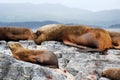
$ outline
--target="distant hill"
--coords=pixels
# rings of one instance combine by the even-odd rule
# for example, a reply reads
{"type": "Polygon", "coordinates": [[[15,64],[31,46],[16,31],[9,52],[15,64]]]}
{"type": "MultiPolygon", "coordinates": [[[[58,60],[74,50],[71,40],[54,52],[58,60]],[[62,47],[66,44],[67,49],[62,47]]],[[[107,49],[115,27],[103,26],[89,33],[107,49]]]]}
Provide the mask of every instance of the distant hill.
{"type": "MultiPolygon", "coordinates": [[[[64,24],[59,22],[53,21],[40,21],[42,22],[38,21],[32,21],[30,22],[0,22],[0,27],[25,27],[33,29],[37,29],[42,26],[50,24],[64,24]]],[[[120,28],[120,24],[116,24],[106,27],[93,25],[87,25],[93,27],[107,28],[120,28]]],[[[68,25],[81,25],[79,24],[67,23],[69,24],[65,24],[68,25]]],[[[86,25],[85,23],[84,25],[86,25]]]]}
{"type": "Polygon", "coordinates": [[[49,24],[61,24],[59,22],[51,21],[45,21],[39,22],[35,21],[37,22],[0,22],[0,27],[10,26],[23,27],[27,27],[32,29],[36,29],[40,27],[41,26],[49,24]]]}
{"type": "Polygon", "coordinates": [[[117,24],[109,26],[109,28],[120,28],[120,24],[117,24]]]}
{"type": "Polygon", "coordinates": [[[0,22],[18,22],[35,21],[47,21],[45,20],[56,21],[62,23],[68,24],[69,23],[80,24],[95,25],[102,26],[106,27],[111,25],[114,24],[119,24],[120,22],[120,11],[119,9],[114,10],[110,10],[95,12],[90,11],[81,9],[67,7],[59,4],[34,4],[26,3],[22,4],[24,3],[18,4],[6,4],[8,3],[4,4],[0,3],[0,22]]]}

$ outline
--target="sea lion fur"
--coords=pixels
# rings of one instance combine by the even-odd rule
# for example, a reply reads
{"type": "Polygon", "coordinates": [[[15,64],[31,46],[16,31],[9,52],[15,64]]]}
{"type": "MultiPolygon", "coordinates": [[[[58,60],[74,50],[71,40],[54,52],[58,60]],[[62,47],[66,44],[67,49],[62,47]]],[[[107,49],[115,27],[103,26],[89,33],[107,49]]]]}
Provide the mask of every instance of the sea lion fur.
{"type": "Polygon", "coordinates": [[[32,30],[29,29],[24,27],[18,27],[20,28],[16,27],[0,27],[0,40],[10,41],[14,41],[25,40],[33,40],[33,34],[32,30]]]}
{"type": "Polygon", "coordinates": [[[73,26],[69,25],[55,24],[50,24],[52,25],[46,25],[39,28],[36,32],[35,34],[34,32],[34,40],[36,44],[39,44],[44,41],[48,41],[52,40],[59,41],[63,42],[64,44],[73,46],[84,49],[87,49],[88,46],[89,48],[88,52],[90,49],[90,51],[94,50],[93,51],[97,50],[95,51],[103,51],[112,47],[112,41],[107,31],[104,30],[99,28],[93,28],[89,26],[81,25],[71,25],[73,26]],[[91,49],[92,48],[94,49],[91,49]]]}
{"type": "Polygon", "coordinates": [[[108,78],[112,80],[120,80],[120,68],[110,68],[103,70],[102,75],[104,77],[108,78]]]}
{"type": "Polygon", "coordinates": [[[31,50],[23,48],[20,44],[21,43],[15,42],[11,42],[13,43],[8,43],[8,45],[13,55],[13,57],[19,60],[20,60],[33,63],[37,64],[51,67],[55,68],[59,68],[58,63],[58,61],[57,57],[53,52],[45,50],[31,50]]]}

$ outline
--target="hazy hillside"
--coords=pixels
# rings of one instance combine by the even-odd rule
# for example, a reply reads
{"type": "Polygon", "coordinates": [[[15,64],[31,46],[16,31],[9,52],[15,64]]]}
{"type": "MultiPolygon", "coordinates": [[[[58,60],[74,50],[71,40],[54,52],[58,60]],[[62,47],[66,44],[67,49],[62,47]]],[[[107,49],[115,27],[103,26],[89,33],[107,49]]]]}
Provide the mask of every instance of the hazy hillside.
{"type": "Polygon", "coordinates": [[[117,24],[109,26],[109,28],[120,28],[120,24],[117,24]]]}
{"type": "Polygon", "coordinates": [[[83,24],[92,25],[105,26],[109,26],[114,24],[118,24],[120,23],[120,19],[119,14],[120,14],[120,10],[110,10],[106,11],[94,12],[86,10],[78,9],[74,8],[70,8],[62,5],[56,4],[39,4],[37,5],[28,3],[24,4],[26,3],[22,4],[0,4],[0,12],[1,10],[0,17],[0,22],[16,22],[33,21],[44,21],[48,20],[55,21],[63,23],[68,23],[83,24]]]}
{"type": "Polygon", "coordinates": [[[59,22],[51,21],[44,21],[40,22],[0,22],[0,27],[10,26],[23,27],[27,27],[32,29],[36,29],[40,27],[41,26],[49,24],[61,24],[59,22]]]}

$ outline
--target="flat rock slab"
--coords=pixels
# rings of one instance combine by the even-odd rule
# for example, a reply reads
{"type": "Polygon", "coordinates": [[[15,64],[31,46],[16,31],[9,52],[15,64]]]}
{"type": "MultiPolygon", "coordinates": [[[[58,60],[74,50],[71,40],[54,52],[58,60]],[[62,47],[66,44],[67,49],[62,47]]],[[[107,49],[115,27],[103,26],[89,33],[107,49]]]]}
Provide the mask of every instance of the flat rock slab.
{"type": "Polygon", "coordinates": [[[13,57],[6,54],[0,53],[0,80],[74,80],[74,77],[70,74],[68,73],[64,73],[62,70],[58,69],[54,69],[42,66],[35,64],[25,62],[14,59],[13,57]]]}
{"type": "Polygon", "coordinates": [[[1,50],[0,55],[0,80],[110,80],[101,76],[101,72],[105,69],[109,68],[120,67],[120,50],[111,49],[106,52],[106,55],[100,55],[102,54],[98,52],[94,52],[82,53],[80,49],[73,47],[64,45],[63,43],[54,41],[48,41],[42,42],[42,44],[41,45],[37,45],[32,41],[19,41],[22,45],[25,48],[39,50],[46,50],[53,51],[57,56],[59,61],[59,65],[60,69],[54,69],[38,65],[30,63],[17,60],[13,58],[11,52],[7,46],[7,44],[5,41],[1,41],[0,44],[1,48],[0,49],[1,50]]]}

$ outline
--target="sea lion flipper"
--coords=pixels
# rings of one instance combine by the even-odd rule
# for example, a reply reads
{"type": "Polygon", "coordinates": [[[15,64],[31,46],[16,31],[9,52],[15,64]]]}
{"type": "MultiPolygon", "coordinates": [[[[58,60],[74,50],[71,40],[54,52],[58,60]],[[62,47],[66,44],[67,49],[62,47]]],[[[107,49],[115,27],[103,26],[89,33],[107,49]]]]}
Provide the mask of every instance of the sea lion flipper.
{"type": "Polygon", "coordinates": [[[15,38],[14,34],[10,33],[5,33],[8,35],[6,35],[8,38],[16,40],[16,36],[15,38]]]}
{"type": "Polygon", "coordinates": [[[46,65],[47,67],[52,68],[59,68],[59,66],[51,65],[46,65]]]}
{"type": "Polygon", "coordinates": [[[113,45],[113,48],[118,49],[120,49],[120,45],[116,46],[113,45]]]}
{"type": "Polygon", "coordinates": [[[101,50],[97,49],[88,48],[86,49],[80,50],[83,52],[103,52],[101,50]]]}
{"type": "Polygon", "coordinates": [[[36,64],[40,63],[39,59],[35,56],[31,56],[28,58],[32,61],[31,62],[37,63],[36,64]]]}
{"type": "Polygon", "coordinates": [[[79,45],[76,44],[66,40],[63,40],[63,43],[70,46],[76,47],[82,49],[86,49],[87,47],[79,45]]]}

